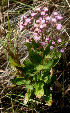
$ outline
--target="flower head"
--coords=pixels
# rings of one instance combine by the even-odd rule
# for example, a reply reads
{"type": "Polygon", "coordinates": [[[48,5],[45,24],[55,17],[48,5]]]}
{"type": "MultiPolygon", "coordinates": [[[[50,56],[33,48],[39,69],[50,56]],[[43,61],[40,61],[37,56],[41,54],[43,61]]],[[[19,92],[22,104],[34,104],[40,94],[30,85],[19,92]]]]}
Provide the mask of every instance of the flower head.
{"type": "Polygon", "coordinates": [[[29,39],[26,39],[26,42],[29,42],[29,39]]]}
{"type": "Polygon", "coordinates": [[[40,30],[37,28],[34,30],[38,32],[40,30]]]}
{"type": "Polygon", "coordinates": [[[36,23],[40,23],[40,20],[37,20],[36,23]]]}
{"type": "Polygon", "coordinates": [[[52,22],[56,23],[56,18],[54,18],[53,17],[52,22]]]}
{"type": "Polygon", "coordinates": [[[33,17],[38,13],[31,13],[31,16],[33,17]]]}
{"type": "Polygon", "coordinates": [[[39,26],[39,24],[34,24],[34,27],[38,28],[39,26]]]}
{"type": "Polygon", "coordinates": [[[33,34],[37,36],[37,33],[33,32],[33,34]]]}
{"type": "Polygon", "coordinates": [[[63,27],[62,26],[61,24],[57,24],[57,25],[56,29],[59,30],[63,27]]]}
{"type": "Polygon", "coordinates": [[[34,38],[36,41],[40,40],[40,37],[36,36],[34,36],[34,38]]]}
{"type": "Polygon", "coordinates": [[[62,41],[62,39],[60,38],[56,41],[59,43],[63,42],[62,41]]]}
{"type": "Polygon", "coordinates": [[[30,20],[32,19],[28,18],[24,20],[27,22],[25,23],[28,23],[32,21],[30,20]]]}
{"type": "MultiPolygon", "coordinates": [[[[22,15],[20,24],[19,25],[21,31],[23,28],[28,30],[29,32],[29,29],[32,34],[33,32],[34,41],[38,42],[38,40],[41,45],[42,46],[43,46],[47,43],[51,42],[53,44],[51,45],[50,46],[50,50],[52,50],[55,46],[57,44],[57,47],[62,41],[62,39],[61,38],[57,38],[57,43],[55,41],[55,37],[51,37],[50,39],[49,35],[50,36],[49,32],[50,33],[49,31],[51,30],[53,24],[53,28],[55,31],[55,26],[58,31],[61,30],[62,26],[59,22],[59,19],[60,21],[63,17],[62,16],[57,13],[59,12],[54,11],[52,17],[47,14],[48,9],[49,8],[45,7],[44,8],[38,7],[35,12],[34,9],[30,14],[26,16],[22,15]],[[48,37],[45,39],[46,34],[47,35],[48,33],[48,37]],[[44,39],[46,40],[44,41],[42,41],[42,37],[44,39]]],[[[26,37],[26,42],[32,43],[32,42],[29,37],[26,37]]],[[[63,48],[62,50],[61,48],[60,52],[64,52],[63,48]]],[[[56,34],[56,38],[57,36],[59,34],[56,34]]]]}
{"type": "Polygon", "coordinates": [[[59,20],[64,19],[62,18],[64,17],[60,16],[55,17],[59,20]]]}
{"type": "Polygon", "coordinates": [[[48,16],[47,15],[46,20],[50,20],[50,17],[48,16]]]}
{"type": "Polygon", "coordinates": [[[41,45],[44,46],[45,44],[45,42],[42,42],[41,45]]]}
{"type": "Polygon", "coordinates": [[[62,54],[64,51],[63,47],[60,51],[62,54]]]}
{"type": "Polygon", "coordinates": [[[52,44],[54,45],[55,43],[53,40],[52,44]]]}
{"type": "Polygon", "coordinates": [[[43,27],[43,25],[40,25],[41,30],[43,27]]]}
{"type": "Polygon", "coordinates": [[[41,7],[37,8],[35,9],[40,12],[41,11],[41,7]]]}
{"type": "Polygon", "coordinates": [[[59,14],[56,12],[53,13],[55,17],[57,15],[59,14]]]}
{"type": "Polygon", "coordinates": [[[46,7],[44,7],[44,12],[48,11],[48,8],[46,7]]]}
{"type": "Polygon", "coordinates": [[[23,26],[23,22],[20,22],[19,27],[21,31],[24,27],[23,26]]]}
{"type": "Polygon", "coordinates": [[[45,22],[44,18],[42,21],[41,19],[41,23],[44,24],[45,22]]]}
{"type": "Polygon", "coordinates": [[[55,47],[51,46],[50,45],[50,49],[53,49],[55,47]]]}
{"type": "Polygon", "coordinates": [[[47,40],[48,41],[49,41],[49,37],[45,39],[47,40]]]}
{"type": "Polygon", "coordinates": [[[39,20],[42,20],[41,16],[40,18],[39,16],[39,20]]]}
{"type": "Polygon", "coordinates": [[[45,12],[41,12],[41,15],[45,15],[45,12]]]}
{"type": "Polygon", "coordinates": [[[46,24],[43,24],[43,28],[47,27],[46,26],[46,24]]]}

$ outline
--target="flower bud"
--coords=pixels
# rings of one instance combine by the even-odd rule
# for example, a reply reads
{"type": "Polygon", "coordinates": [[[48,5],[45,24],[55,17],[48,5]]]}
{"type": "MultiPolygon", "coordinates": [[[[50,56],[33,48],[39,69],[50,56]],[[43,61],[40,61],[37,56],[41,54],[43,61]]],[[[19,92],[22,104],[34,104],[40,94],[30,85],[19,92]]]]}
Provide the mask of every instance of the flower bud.
{"type": "Polygon", "coordinates": [[[56,23],[56,19],[54,18],[53,17],[52,22],[56,23]]]}

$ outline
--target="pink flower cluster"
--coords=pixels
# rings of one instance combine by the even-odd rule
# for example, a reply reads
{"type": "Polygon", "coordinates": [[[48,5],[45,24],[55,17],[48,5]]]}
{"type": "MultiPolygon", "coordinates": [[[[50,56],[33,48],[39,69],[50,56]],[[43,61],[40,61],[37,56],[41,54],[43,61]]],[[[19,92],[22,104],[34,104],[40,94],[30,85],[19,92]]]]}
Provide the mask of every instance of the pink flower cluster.
{"type": "MultiPolygon", "coordinates": [[[[52,41],[51,38],[49,37],[47,37],[47,32],[51,31],[50,30],[50,28],[52,28],[56,30],[57,32],[61,30],[62,26],[60,22],[61,19],[62,21],[63,17],[62,16],[57,13],[59,12],[54,11],[51,17],[50,15],[49,17],[48,13],[48,9],[49,8],[45,7],[43,9],[40,7],[39,7],[35,10],[37,11],[32,11],[29,16],[26,16],[22,15],[20,24],[19,25],[20,30],[26,29],[30,30],[33,34],[33,37],[36,42],[39,42],[40,41],[42,46],[45,46],[47,42],[48,44],[51,40],[52,42],[52,46],[51,44],[50,49],[53,49],[55,47],[56,43],[53,38],[52,41]]],[[[60,38],[57,40],[57,44],[60,44],[62,41],[60,38]]],[[[30,42],[31,44],[30,38],[29,40],[27,37],[26,42],[30,42]]]]}
{"type": "MultiPolygon", "coordinates": [[[[52,41],[52,46],[50,46],[50,50],[52,50],[55,46],[56,45],[55,41],[52,41]]],[[[60,38],[58,38],[57,43],[58,46],[62,41],[62,39],[60,38]]],[[[63,47],[60,51],[62,54],[64,51],[63,47]]]]}

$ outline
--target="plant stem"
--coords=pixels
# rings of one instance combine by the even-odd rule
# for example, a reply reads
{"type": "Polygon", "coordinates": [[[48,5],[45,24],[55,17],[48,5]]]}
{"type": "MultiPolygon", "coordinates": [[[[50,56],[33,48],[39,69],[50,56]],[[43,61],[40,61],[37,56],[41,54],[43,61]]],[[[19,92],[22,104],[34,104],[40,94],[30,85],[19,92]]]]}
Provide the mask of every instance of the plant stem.
{"type": "MultiPolygon", "coordinates": [[[[65,60],[64,51],[63,53],[63,108],[64,106],[64,70],[65,60]]],[[[64,48],[64,44],[62,44],[63,50],[64,48]]],[[[62,41],[63,43],[63,38],[62,41]]]]}
{"type": "Polygon", "coordinates": [[[63,54],[63,108],[64,106],[64,87],[65,89],[64,84],[64,63],[65,65],[64,53],[63,54]]]}

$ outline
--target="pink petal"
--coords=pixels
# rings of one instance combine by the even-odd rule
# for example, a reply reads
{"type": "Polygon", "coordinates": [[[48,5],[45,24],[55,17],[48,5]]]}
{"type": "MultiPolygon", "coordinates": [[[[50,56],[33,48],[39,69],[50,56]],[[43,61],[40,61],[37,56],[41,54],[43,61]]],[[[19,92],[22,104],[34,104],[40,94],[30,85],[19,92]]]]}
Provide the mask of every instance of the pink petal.
{"type": "Polygon", "coordinates": [[[44,12],[48,11],[48,8],[44,7],[44,12]]]}
{"type": "Polygon", "coordinates": [[[50,20],[50,17],[48,16],[47,15],[46,20],[50,20]]]}
{"type": "Polygon", "coordinates": [[[59,14],[56,12],[54,12],[55,17],[57,15],[59,14]]]}
{"type": "Polygon", "coordinates": [[[53,49],[55,47],[51,46],[50,45],[50,49],[53,49]]]}
{"type": "Polygon", "coordinates": [[[41,15],[45,15],[45,12],[41,12],[41,15]]]}
{"type": "Polygon", "coordinates": [[[45,39],[47,40],[48,41],[49,41],[49,37],[45,39]]]}
{"type": "Polygon", "coordinates": [[[40,43],[42,44],[43,47],[45,44],[45,42],[40,43]]]}
{"type": "Polygon", "coordinates": [[[53,17],[52,22],[56,23],[56,19],[54,18],[53,17]]]}

